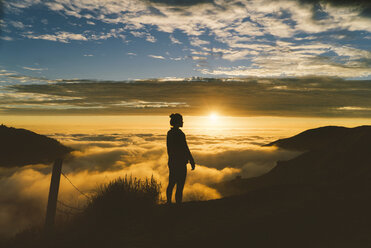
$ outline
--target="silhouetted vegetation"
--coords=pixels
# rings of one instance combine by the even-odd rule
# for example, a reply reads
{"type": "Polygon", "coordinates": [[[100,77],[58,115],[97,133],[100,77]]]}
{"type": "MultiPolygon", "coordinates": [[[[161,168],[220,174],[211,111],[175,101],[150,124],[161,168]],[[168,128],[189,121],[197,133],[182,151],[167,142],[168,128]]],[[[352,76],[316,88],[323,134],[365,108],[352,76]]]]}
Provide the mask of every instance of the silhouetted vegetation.
{"type": "Polygon", "coordinates": [[[104,239],[111,234],[116,234],[122,232],[122,235],[130,235],[150,224],[149,218],[153,215],[154,207],[161,201],[161,185],[154,177],[142,179],[130,176],[126,176],[122,178],[120,177],[106,184],[100,185],[80,213],[76,213],[75,217],[66,222],[62,221],[57,226],[53,237],[44,237],[43,229],[39,227],[30,228],[20,233],[6,245],[10,247],[68,247],[71,242],[80,247],[88,244],[95,247],[94,244],[97,240],[104,239]],[[55,237],[62,238],[60,237],[67,237],[57,244],[52,243],[55,237]],[[91,237],[92,233],[100,235],[91,237]]]}
{"type": "Polygon", "coordinates": [[[40,163],[46,164],[54,162],[57,158],[63,158],[72,151],[72,149],[63,145],[56,140],[33,132],[28,130],[9,127],[0,124],[0,166],[5,167],[21,166],[40,163]]]}
{"type": "Polygon", "coordinates": [[[99,187],[88,204],[83,215],[91,216],[95,216],[95,218],[100,218],[107,219],[110,215],[115,218],[118,216],[129,215],[140,212],[145,211],[159,203],[160,197],[161,184],[152,177],[150,178],[141,179],[126,176],[122,178],[120,177],[104,185],[99,186],[99,187]]]}

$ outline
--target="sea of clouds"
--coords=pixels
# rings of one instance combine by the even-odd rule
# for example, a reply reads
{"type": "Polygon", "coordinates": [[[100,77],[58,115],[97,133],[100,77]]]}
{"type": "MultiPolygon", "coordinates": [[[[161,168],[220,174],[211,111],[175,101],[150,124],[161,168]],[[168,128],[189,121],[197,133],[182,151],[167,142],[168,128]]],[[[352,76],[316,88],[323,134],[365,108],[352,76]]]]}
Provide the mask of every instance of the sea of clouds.
{"type": "MultiPolygon", "coordinates": [[[[99,186],[118,177],[131,176],[141,178],[152,176],[161,182],[163,194],[166,188],[168,179],[168,172],[166,146],[166,131],[151,133],[125,132],[94,134],[77,133],[65,134],[54,133],[49,135],[74,149],[72,156],[64,161],[62,171],[77,188],[87,195],[93,194],[99,186]]],[[[270,147],[261,147],[277,138],[273,136],[244,135],[235,130],[234,134],[220,132],[208,134],[194,132],[187,135],[188,143],[196,162],[196,170],[192,171],[189,168],[184,193],[184,201],[217,199],[223,196],[212,186],[219,182],[234,179],[237,175],[245,178],[254,177],[264,174],[273,168],[278,160],[287,160],[297,155],[297,153],[270,147]]],[[[50,181],[51,166],[39,164],[26,166],[21,168],[0,169],[0,236],[9,236],[23,229],[34,225],[43,223],[45,212],[50,181]]],[[[86,202],[86,197],[77,191],[66,178],[62,176],[59,191],[58,218],[64,219],[72,216],[76,211],[65,206],[66,204],[73,207],[82,208],[86,202]]]]}

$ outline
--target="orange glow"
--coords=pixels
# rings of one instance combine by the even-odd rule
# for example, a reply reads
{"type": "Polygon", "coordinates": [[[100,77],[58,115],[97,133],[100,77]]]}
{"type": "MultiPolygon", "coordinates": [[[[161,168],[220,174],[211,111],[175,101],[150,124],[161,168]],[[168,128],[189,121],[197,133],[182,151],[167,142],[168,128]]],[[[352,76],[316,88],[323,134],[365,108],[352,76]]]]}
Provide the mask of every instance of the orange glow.
{"type": "MultiPolygon", "coordinates": [[[[156,130],[161,133],[170,128],[168,116],[65,116],[9,116],[3,115],[1,118],[1,124],[18,128],[24,128],[44,134],[57,132],[70,133],[76,132],[91,133],[103,133],[128,130],[134,131],[139,130],[146,132],[152,132],[156,130]]],[[[184,116],[184,129],[187,133],[200,130],[212,130],[225,132],[226,130],[239,129],[240,131],[245,130],[251,134],[255,132],[266,133],[280,130],[283,136],[296,134],[307,129],[330,125],[334,125],[352,127],[371,124],[371,118],[314,118],[292,117],[272,117],[268,116],[262,117],[241,117],[223,116],[213,112],[206,116],[184,116]]]]}
{"type": "Polygon", "coordinates": [[[214,122],[218,121],[219,118],[217,117],[219,117],[217,113],[215,112],[211,113],[209,116],[210,120],[214,122]]]}

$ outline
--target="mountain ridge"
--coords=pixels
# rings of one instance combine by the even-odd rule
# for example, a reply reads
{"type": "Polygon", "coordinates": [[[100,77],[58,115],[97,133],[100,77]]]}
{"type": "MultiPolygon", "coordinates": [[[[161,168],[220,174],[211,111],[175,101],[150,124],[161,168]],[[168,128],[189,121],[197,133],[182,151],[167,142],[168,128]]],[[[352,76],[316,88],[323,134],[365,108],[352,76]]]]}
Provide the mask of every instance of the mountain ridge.
{"type": "Polygon", "coordinates": [[[237,194],[243,193],[260,188],[289,184],[296,185],[300,184],[317,185],[343,184],[346,182],[355,184],[364,183],[371,179],[371,149],[370,145],[371,135],[371,126],[362,126],[351,128],[332,126],[328,126],[312,129],[310,129],[289,138],[281,139],[270,143],[264,146],[275,146],[282,149],[302,151],[303,153],[292,159],[285,161],[278,161],[275,167],[267,173],[259,177],[253,178],[234,180],[217,185],[218,190],[224,195],[233,195],[234,189],[237,194]]]}
{"type": "Polygon", "coordinates": [[[2,124],[0,127],[0,167],[14,167],[40,163],[49,163],[54,162],[55,159],[64,157],[72,151],[72,149],[63,145],[58,141],[49,137],[24,129],[9,127],[2,124]]]}

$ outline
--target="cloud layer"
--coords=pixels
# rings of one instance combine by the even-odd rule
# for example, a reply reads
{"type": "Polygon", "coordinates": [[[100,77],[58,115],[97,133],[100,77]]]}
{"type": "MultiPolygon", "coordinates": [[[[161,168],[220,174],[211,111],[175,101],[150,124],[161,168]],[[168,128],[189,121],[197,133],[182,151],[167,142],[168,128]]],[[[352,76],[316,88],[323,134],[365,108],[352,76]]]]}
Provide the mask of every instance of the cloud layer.
{"type": "MultiPolygon", "coordinates": [[[[81,134],[61,134],[53,135],[65,144],[76,149],[71,159],[64,161],[63,171],[74,184],[82,191],[88,194],[93,193],[97,186],[120,176],[130,175],[138,177],[148,177],[152,176],[161,181],[163,192],[166,188],[168,175],[165,135],[149,133],[127,133],[81,134]]],[[[245,177],[253,177],[265,173],[274,167],[277,160],[290,159],[298,154],[270,148],[263,148],[253,144],[269,142],[272,138],[253,136],[242,136],[224,137],[218,136],[189,134],[188,138],[190,147],[197,163],[196,171],[189,171],[184,196],[186,200],[204,200],[218,198],[222,196],[213,188],[213,184],[226,180],[232,179],[238,175],[245,177]]],[[[43,222],[50,178],[50,167],[45,165],[37,165],[21,168],[1,169],[0,188],[1,202],[0,235],[5,236],[10,235],[28,226],[43,222]]],[[[59,196],[58,211],[59,217],[66,217],[66,213],[73,213],[77,211],[63,205],[82,207],[86,200],[84,196],[78,193],[68,181],[62,177],[59,196]]]]}
{"type": "Polygon", "coordinates": [[[259,78],[241,79],[224,79],[156,80],[152,80],[125,82],[105,82],[86,80],[61,80],[55,84],[28,84],[3,87],[2,97],[0,101],[0,109],[3,114],[88,114],[101,115],[136,114],[167,115],[171,112],[179,112],[189,115],[204,115],[212,111],[218,111],[221,115],[238,116],[299,116],[322,117],[362,117],[367,118],[371,116],[371,102],[370,98],[371,90],[370,81],[344,80],[336,78],[314,77],[292,79],[288,78],[266,79],[259,78]]]}
{"type": "MultiPolygon", "coordinates": [[[[248,0],[244,1],[234,0],[166,1],[134,0],[126,1],[110,0],[102,1],[70,0],[41,1],[22,0],[4,3],[9,12],[21,12],[33,7],[44,7],[51,13],[61,15],[72,23],[79,22],[82,27],[60,30],[60,27],[37,31],[29,24],[25,24],[20,20],[11,20],[3,23],[4,31],[9,34],[7,39],[11,39],[10,34],[21,39],[30,39],[45,40],[66,43],[74,42],[103,41],[109,39],[120,39],[126,42],[139,38],[151,43],[156,43],[162,34],[166,34],[168,43],[182,48],[185,58],[193,53],[203,53],[207,63],[199,63],[197,59],[194,61],[197,72],[207,75],[250,76],[297,76],[318,75],[348,77],[359,77],[371,75],[370,60],[370,47],[365,43],[371,36],[370,3],[366,1],[298,0],[248,0]],[[99,28],[92,24],[99,23],[103,28],[99,28]]],[[[163,54],[152,55],[158,58],[171,60],[171,56],[163,54]]]]}

